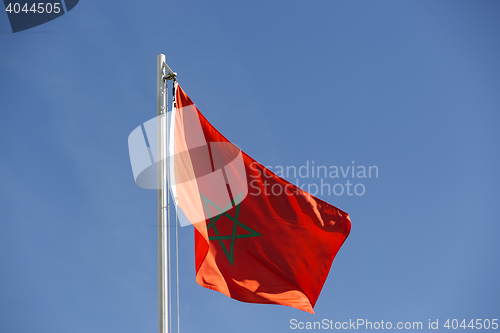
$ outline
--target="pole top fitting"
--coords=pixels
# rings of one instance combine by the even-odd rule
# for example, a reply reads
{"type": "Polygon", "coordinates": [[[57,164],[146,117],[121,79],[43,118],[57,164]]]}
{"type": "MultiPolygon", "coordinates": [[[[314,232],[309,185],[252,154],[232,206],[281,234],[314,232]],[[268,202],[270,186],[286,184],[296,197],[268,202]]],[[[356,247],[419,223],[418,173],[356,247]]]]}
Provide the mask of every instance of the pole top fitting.
{"type": "Polygon", "coordinates": [[[168,73],[163,75],[163,79],[164,81],[169,80],[176,80],[176,77],[177,73],[173,72],[172,73],[168,73]]]}
{"type": "Polygon", "coordinates": [[[173,72],[170,68],[166,63],[167,62],[163,62],[162,66],[163,72],[163,80],[175,80],[177,73],[173,72]]]}

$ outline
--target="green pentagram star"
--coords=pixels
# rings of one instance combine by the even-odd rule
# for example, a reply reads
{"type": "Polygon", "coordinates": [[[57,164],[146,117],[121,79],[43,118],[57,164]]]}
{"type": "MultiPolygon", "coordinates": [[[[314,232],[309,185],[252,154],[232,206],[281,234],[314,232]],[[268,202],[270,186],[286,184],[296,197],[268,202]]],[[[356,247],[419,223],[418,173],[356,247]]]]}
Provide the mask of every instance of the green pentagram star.
{"type": "Polygon", "coordinates": [[[222,209],[202,194],[201,195],[206,211],[210,221],[207,225],[207,231],[212,227],[216,236],[209,236],[209,240],[218,241],[231,265],[233,265],[234,253],[234,245],[236,239],[246,238],[260,236],[262,235],[249,227],[238,221],[241,202],[242,192],[233,200],[223,209],[222,209]],[[233,222],[232,234],[228,235],[220,235],[215,223],[223,216],[225,216],[233,222]],[[234,216],[232,216],[227,212],[234,203],[234,202],[238,202],[234,216]],[[249,232],[248,233],[242,234],[236,234],[237,226],[239,226],[249,232]],[[213,217],[208,205],[210,205],[216,209],[217,209],[219,214],[213,217]],[[227,249],[223,241],[226,240],[230,240],[230,250],[227,249]]]}

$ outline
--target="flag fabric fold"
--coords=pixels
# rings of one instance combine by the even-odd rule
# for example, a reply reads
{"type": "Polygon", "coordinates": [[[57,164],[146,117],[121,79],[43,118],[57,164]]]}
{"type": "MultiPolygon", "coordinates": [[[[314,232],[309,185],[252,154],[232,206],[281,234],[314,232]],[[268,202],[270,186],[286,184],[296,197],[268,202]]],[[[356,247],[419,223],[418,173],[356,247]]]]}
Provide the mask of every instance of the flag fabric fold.
{"type": "Polygon", "coordinates": [[[169,153],[170,157],[170,183],[175,202],[195,228],[195,254],[196,282],[202,286],[222,293],[234,299],[245,302],[275,304],[289,306],[312,313],[333,261],[337,253],[349,234],[351,223],[347,213],[313,196],[275,174],[243,152],[228,140],[207,121],[184,91],[176,83],[175,106],[171,116],[169,153]]]}

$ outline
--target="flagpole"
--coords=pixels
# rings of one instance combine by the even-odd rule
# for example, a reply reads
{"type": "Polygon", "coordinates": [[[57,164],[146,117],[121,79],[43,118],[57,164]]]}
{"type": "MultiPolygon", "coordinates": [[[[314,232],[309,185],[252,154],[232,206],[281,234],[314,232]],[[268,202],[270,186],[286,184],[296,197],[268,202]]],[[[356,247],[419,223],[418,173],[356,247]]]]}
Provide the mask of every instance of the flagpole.
{"type": "Polygon", "coordinates": [[[160,53],[157,57],[157,102],[158,136],[158,230],[158,243],[159,301],[159,333],[168,333],[168,283],[168,275],[166,274],[167,262],[166,252],[168,239],[166,237],[166,231],[169,206],[168,199],[166,169],[166,132],[165,115],[167,108],[167,92],[165,91],[164,70],[163,63],[165,63],[165,55],[160,53]]]}
{"type": "Polygon", "coordinates": [[[159,333],[168,333],[171,320],[169,317],[170,310],[169,303],[169,277],[167,273],[168,263],[170,258],[168,258],[169,240],[168,234],[170,210],[170,203],[168,195],[169,186],[168,181],[167,142],[168,132],[167,121],[168,103],[166,82],[175,78],[176,74],[170,68],[166,63],[166,58],[164,54],[157,55],[157,102],[158,136],[158,238],[158,251],[159,293],[159,333]]]}

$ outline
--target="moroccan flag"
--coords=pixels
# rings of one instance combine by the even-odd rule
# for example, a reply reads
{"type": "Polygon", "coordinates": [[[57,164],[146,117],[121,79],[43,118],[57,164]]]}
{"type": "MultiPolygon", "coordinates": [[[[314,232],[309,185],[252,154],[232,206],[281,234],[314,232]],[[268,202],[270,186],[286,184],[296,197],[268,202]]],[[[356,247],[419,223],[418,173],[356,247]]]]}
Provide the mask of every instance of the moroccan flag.
{"type": "Polygon", "coordinates": [[[334,258],[349,234],[351,224],[348,214],[300,189],[272,172],[243,152],[229,141],[209,123],[182,89],[176,84],[175,105],[171,115],[169,148],[171,189],[177,205],[195,228],[195,250],[196,280],[201,286],[218,291],[234,299],[245,302],[277,304],[289,306],[312,313],[334,258]]]}

